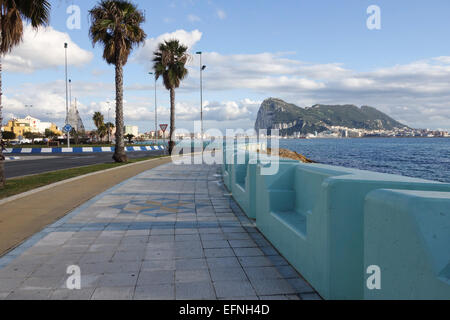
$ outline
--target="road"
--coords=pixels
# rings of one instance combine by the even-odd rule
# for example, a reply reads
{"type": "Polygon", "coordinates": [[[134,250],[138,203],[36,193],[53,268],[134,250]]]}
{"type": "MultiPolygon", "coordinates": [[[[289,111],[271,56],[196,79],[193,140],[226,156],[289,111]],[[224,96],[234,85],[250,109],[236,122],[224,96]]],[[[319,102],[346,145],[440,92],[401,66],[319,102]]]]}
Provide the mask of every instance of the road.
{"type": "MultiPolygon", "coordinates": [[[[5,171],[7,179],[12,178],[58,170],[104,163],[108,163],[112,162],[112,153],[92,153],[90,154],[82,154],[52,155],[33,155],[16,155],[21,158],[19,160],[9,161],[5,162],[5,171]]],[[[163,154],[163,151],[152,151],[148,152],[133,152],[127,153],[128,158],[131,159],[143,158],[163,154]]]]}

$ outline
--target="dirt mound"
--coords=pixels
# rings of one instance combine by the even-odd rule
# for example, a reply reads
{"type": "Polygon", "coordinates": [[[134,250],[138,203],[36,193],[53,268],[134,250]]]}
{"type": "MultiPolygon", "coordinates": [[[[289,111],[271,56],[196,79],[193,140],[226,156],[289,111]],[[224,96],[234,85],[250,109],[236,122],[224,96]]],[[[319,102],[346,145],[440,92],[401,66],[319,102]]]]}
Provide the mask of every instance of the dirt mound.
{"type": "MultiPolygon", "coordinates": [[[[296,160],[300,161],[304,163],[316,163],[315,161],[311,160],[300,154],[296,152],[286,149],[279,149],[279,155],[281,158],[285,158],[289,159],[296,160]]],[[[269,154],[271,154],[271,150],[272,149],[268,148],[266,153],[269,154]]]]}

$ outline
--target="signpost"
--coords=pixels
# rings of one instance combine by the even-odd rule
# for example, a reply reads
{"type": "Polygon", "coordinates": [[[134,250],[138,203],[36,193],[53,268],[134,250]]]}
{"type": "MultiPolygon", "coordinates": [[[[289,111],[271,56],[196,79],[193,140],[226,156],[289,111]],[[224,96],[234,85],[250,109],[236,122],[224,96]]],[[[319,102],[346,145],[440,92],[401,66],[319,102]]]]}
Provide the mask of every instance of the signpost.
{"type": "MultiPolygon", "coordinates": [[[[162,124],[161,123],[160,128],[163,132],[163,136],[164,146],[165,144],[165,133],[168,127],[168,124],[162,124]]],[[[165,150],[164,153],[165,155],[165,150]]]]}
{"type": "Polygon", "coordinates": [[[71,132],[73,128],[70,124],[66,124],[63,128],[63,131],[67,133],[67,144],[68,142],[67,148],[70,148],[70,132],[71,132]]]}
{"type": "Polygon", "coordinates": [[[63,132],[70,133],[71,130],[73,129],[71,125],[70,124],[66,124],[63,129],[65,131],[63,132]]]}

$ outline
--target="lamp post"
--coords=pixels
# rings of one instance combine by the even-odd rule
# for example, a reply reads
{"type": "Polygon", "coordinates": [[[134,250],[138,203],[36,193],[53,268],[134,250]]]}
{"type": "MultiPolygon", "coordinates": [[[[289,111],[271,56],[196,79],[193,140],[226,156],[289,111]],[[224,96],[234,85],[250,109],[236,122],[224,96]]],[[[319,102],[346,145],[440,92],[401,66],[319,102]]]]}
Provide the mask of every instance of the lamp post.
{"type": "MultiPolygon", "coordinates": [[[[157,81],[156,76],[155,74],[154,90],[155,108],[155,140],[157,144],[158,134],[158,128],[157,107],[157,81]]],[[[154,75],[154,73],[153,72],[149,72],[150,75],[154,75]]]]}
{"type": "Polygon", "coordinates": [[[110,101],[107,101],[108,107],[108,129],[107,127],[108,131],[108,144],[111,144],[111,138],[110,121],[110,112],[111,108],[110,105],[110,101]]]}
{"type": "Polygon", "coordinates": [[[201,135],[202,149],[202,153],[204,149],[203,141],[204,135],[203,116],[203,76],[202,74],[205,69],[206,69],[206,65],[203,65],[202,62],[202,53],[203,52],[199,51],[195,53],[198,54],[200,58],[200,101],[201,125],[201,135]]]}
{"type": "MultiPolygon", "coordinates": [[[[67,58],[67,54],[68,44],[66,43],[64,43],[65,53],[65,71],[66,91],[66,124],[68,124],[69,120],[69,106],[68,85],[68,71],[67,58]]],[[[70,148],[70,132],[67,132],[67,147],[70,148]]]]}
{"type": "Polygon", "coordinates": [[[72,105],[72,81],[71,79],[67,80],[69,81],[69,109],[72,105]]]}

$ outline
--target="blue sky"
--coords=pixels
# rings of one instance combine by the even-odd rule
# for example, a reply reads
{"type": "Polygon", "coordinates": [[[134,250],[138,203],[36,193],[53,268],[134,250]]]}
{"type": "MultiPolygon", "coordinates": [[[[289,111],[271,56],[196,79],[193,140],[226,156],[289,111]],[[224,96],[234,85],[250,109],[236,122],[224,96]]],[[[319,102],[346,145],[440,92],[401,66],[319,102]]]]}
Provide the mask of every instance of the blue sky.
{"type": "MultiPolygon", "coordinates": [[[[448,39],[450,2],[443,0],[429,2],[414,0],[405,1],[361,0],[273,1],[259,0],[237,1],[176,0],[172,1],[134,1],[145,12],[147,20],[144,27],[149,39],[144,47],[135,51],[125,69],[125,124],[139,125],[141,132],[153,130],[153,81],[149,75],[152,48],[162,39],[176,37],[190,46],[192,54],[199,49],[204,52],[203,61],[208,67],[205,73],[205,114],[208,128],[248,128],[253,126],[260,103],[266,98],[276,96],[304,107],[319,103],[335,104],[348,103],[374,106],[413,127],[450,129],[450,43],[448,39]],[[369,30],[366,26],[368,5],[378,5],[381,10],[381,30],[369,30]]],[[[33,116],[63,124],[65,107],[64,102],[63,44],[66,38],[69,44],[70,77],[73,81],[73,96],[79,100],[80,111],[87,127],[92,128],[91,116],[96,111],[107,113],[107,100],[114,101],[114,68],[102,61],[102,47],[93,48],[88,36],[88,12],[97,2],[88,0],[53,0],[51,26],[47,33],[30,31],[21,45],[5,58],[5,115],[21,117],[31,112],[33,116]],[[81,30],[70,30],[66,27],[67,7],[73,4],[81,7],[81,30]],[[32,112],[23,106],[33,104],[32,112]]],[[[177,126],[192,130],[194,120],[199,119],[198,61],[194,54],[190,66],[190,75],[177,93],[177,126]]],[[[162,123],[168,120],[169,95],[159,82],[158,97],[162,123]]]]}

